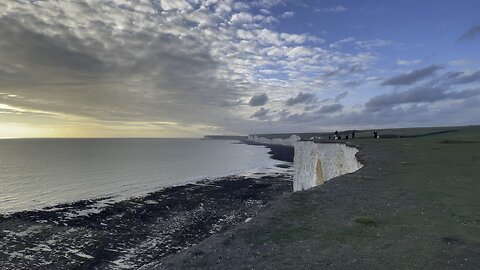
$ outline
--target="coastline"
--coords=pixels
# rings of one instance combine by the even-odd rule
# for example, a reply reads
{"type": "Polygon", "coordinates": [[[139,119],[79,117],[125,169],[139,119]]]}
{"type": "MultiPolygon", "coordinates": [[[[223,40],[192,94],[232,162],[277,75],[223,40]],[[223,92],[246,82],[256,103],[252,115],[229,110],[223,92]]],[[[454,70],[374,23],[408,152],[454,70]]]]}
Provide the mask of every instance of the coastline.
{"type": "MultiPolygon", "coordinates": [[[[187,248],[198,243],[212,235],[225,231],[252,218],[267,203],[292,190],[291,172],[286,171],[282,173],[258,174],[252,177],[235,175],[204,180],[189,184],[169,187],[153,192],[145,196],[117,202],[104,202],[101,209],[96,210],[95,206],[105,198],[79,201],[55,206],[40,210],[18,212],[0,216],[0,269],[34,269],[57,268],[80,269],[109,269],[136,268],[165,256],[187,248]]],[[[288,151],[283,152],[276,146],[270,153],[276,160],[289,161],[288,151]]]]}
{"type": "Polygon", "coordinates": [[[269,153],[271,158],[275,160],[287,162],[293,162],[294,160],[294,148],[293,146],[274,144],[266,143],[262,143],[244,140],[244,141],[239,142],[244,144],[251,145],[263,146],[270,149],[269,153]]]}
{"type": "MultiPolygon", "coordinates": [[[[359,149],[356,158],[365,166],[356,172],[331,179],[324,184],[304,191],[286,194],[265,206],[251,222],[237,226],[231,230],[211,237],[192,248],[163,258],[157,264],[147,265],[141,269],[350,269],[477,269],[480,265],[480,245],[478,205],[479,172],[480,131],[479,127],[464,127],[455,134],[435,134],[419,139],[415,137],[383,140],[373,139],[363,136],[347,144],[359,149]]],[[[417,135],[424,130],[398,130],[400,134],[417,135]]]]}

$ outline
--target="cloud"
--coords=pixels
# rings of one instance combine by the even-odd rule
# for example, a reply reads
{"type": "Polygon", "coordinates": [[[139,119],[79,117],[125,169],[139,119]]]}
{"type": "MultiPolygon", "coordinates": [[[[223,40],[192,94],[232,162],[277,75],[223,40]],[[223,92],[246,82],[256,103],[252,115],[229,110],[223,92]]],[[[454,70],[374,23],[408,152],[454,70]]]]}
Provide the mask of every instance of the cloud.
{"type": "Polygon", "coordinates": [[[335,5],[337,6],[326,7],[328,8],[315,9],[314,12],[319,13],[336,13],[343,12],[347,10],[347,8],[341,5],[335,5]]]}
{"type": "MultiPolygon", "coordinates": [[[[86,122],[106,130],[113,126],[126,130],[134,126],[144,128],[162,126],[157,123],[171,123],[185,134],[203,131],[246,133],[251,132],[297,130],[309,130],[313,124],[320,126],[390,124],[401,118],[400,124],[423,120],[427,123],[441,114],[433,111],[445,103],[445,108],[463,103],[465,95],[471,103],[480,104],[473,88],[449,90],[448,85],[459,87],[478,81],[478,73],[465,71],[443,76],[433,86],[445,88],[444,95],[449,97],[432,102],[417,102],[383,106],[380,113],[363,110],[364,94],[355,95],[357,105],[347,108],[339,103],[349,94],[338,89],[347,86],[371,86],[378,77],[376,65],[383,55],[374,50],[389,43],[382,39],[361,40],[351,37],[327,46],[320,34],[300,33],[288,33],[274,16],[281,17],[281,11],[293,10],[283,6],[268,11],[270,7],[288,2],[275,0],[245,1],[216,0],[202,1],[191,0],[177,1],[72,1],[50,0],[46,1],[0,1],[0,93],[0,103],[24,110],[22,116],[41,111],[43,121],[55,121],[70,125],[69,119],[86,122]],[[408,113],[422,113],[421,117],[408,118],[408,113]],[[287,101],[291,104],[306,104],[301,106],[286,107],[287,101]]],[[[20,114],[4,109],[0,121],[20,114]]],[[[333,6],[320,12],[345,12],[345,7],[333,6]]],[[[433,75],[414,79],[412,83],[433,75]]],[[[478,112],[470,105],[471,113],[478,112]]]]}
{"type": "MultiPolygon", "coordinates": [[[[191,1],[166,1],[126,2],[117,0],[88,2],[50,0],[42,2],[0,2],[0,8],[3,12],[0,19],[0,90],[20,98],[5,100],[6,104],[32,111],[43,111],[66,117],[78,117],[105,127],[112,123],[128,124],[142,119],[142,123],[173,122],[183,126],[196,125],[237,130],[240,122],[250,121],[248,108],[244,107],[255,93],[262,92],[266,95],[288,96],[291,90],[308,91],[318,89],[313,80],[323,74],[326,66],[344,73],[350,72],[350,66],[362,71],[372,64],[372,59],[362,54],[336,52],[318,46],[323,40],[307,33],[299,34],[279,32],[267,25],[275,19],[267,17],[266,10],[257,14],[255,10],[281,4],[281,1],[239,2],[229,6],[227,1],[208,1],[203,3],[191,1]]],[[[243,130],[249,129],[248,125],[240,125],[243,130]]]]}
{"type": "Polygon", "coordinates": [[[400,66],[408,66],[420,64],[423,61],[419,59],[414,59],[416,60],[397,60],[397,65],[400,66]]]}
{"type": "Polygon", "coordinates": [[[344,83],[344,86],[347,87],[355,87],[360,85],[361,83],[361,81],[355,80],[351,80],[353,81],[348,81],[344,83]]]}
{"type": "Polygon", "coordinates": [[[348,37],[337,41],[329,45],[330,48],[338,49],[342,47],[345,44],[351,43],[356,41],[356,38],[352,37],[348,37]]]}
{"type": "Polygon", "coordinates": [[[305,93],[301,92],[296,96],[288,99],[285,103],[288,106],[292,106],[296,104],[307,104],[315,101],[316,99],[315,95],[311,93],[305,93]]]}
{"type": "Polygon", "coordinates": [[[338,49],[343,48],[341,47],[348,44],[352,44],[358,49],[369,49],[369,50],[382,47],[388,46],[392,44],[392,41],[388,40],[379,39],[365,40],[357,40],[357,39],[353,37],[349,37],[337,41],[329,45],[330,48],[338,49]]]}
{"type": "Polygon", "coordinates": [[[267,94],[263,93],[264,94],[259,94],[252,97],[249,102],[248,104],[251,106],[262,106],[266,104],[268,100],[268,98],[267,94]]]}
{"type": "Polygon", "coordinates": [[[288,12],[284,12],[281,16],[283,18],[290,18],[294,16],[296,14],[292,11],[286,11],[288,12]]]}
{"type": "Polygon", "coordinates": [[[386,80],[381,83],[381,85],[391,85],[393,86],[408,85],[412,84],[418,81],[433,75],[437,70],[442,69],[442,67],[438,65],[432,65],[421,69],[417,69],[405,74],[399,75],[386,80]]]}
{"type": "Polygon", "coordinates": [[[366,110],[371,112],[378,111],[398,105],[412,103],[431,103],[443,100],[451,99],[453,100],[460,99],[464,99],[476,96],[480,94],[480,89],[470,89],[455,91],[448,91],[448,88],[444,86],[439,86],[427,84],[410,89],[406,91],[399,92],[395,92],[388,94],[384,94],[376,96],[370,99],[365,105],[366,110]]]}
{"type": "Polygon", "coordinates": [[[181,26],[173,16],[171,26],[154,32],[148,28],[164,18],[147,16],[135,26],[121,25],[124,10],[102,4],[73,3],[62,4],[56,9],[56,1],[45,2],[45,9],[38,9],[32,4],[14,4],[4,11],[14,8],[15,16],[4,15],[0,20],[0,57],[4,63],[16,63],[20,68],[15,73],[0,81],[0,87],[6,88],[23,98],[7,101],[19,107],[91,118],[91,121],[132,121],[141,117],[146,121],[180,121],[187,123],[204,122],[207,115],[212,119],[220,119],[211,104],[236,99],[243,95],[234,83],[217,77],[217,69],[220,64],[217,58],[211,54],[208,47],[200,37],[181,38],[177,35],[172,35],[172,31],[182,32],[181,26]],[[65,29],[53,20],[58,19],[70,25],[70,29],[65,29]],[[58,16],[47,16],[41,12],[58,12],[58,16]],[[69,8],[69,12],[61,13],[62,8],[69,8]],[[84,24],[89,26],[88,32],[83,30],[84,24]]]}
{"type": "Polygon", "coordinates": [[[69,47],[67,42],[75,42],[75,38],[67,35],[64,40],[54,38],[40,33],[36,33],[23,27],[20,23],[7,17],[0,18],[0,36],[4,40],[0,45],[5,52],[1,53],[3,59],[11,60],[18,59],[26,64],[51,68],[59,66],[66,69],[74,71],[98,72],[106,68],[103,62],[93,55],[69,47]]]}
{"type": "Polygon", "coordinates": [[[244,100],[240,99],[242,100],[225,100],[220,102],[220,106],[229,107],[233,107],[242,105],[246,105],[247,104],[244,100]]]}
{"type": "Polygon", "coordinates": [[[285,19],[289,18],[293,18],[291,17],[295,16],[295,12],[291,11],[287,11],[285,12],[281,15],[279,16],[285,19]]]}
{"type": "Polygon", "coordinates": [[[298,46],[290,49],[286,54],[289,58],[293,59],[301,57],[305,57],[310,56],[314,54],[313,50],[309,49],[308,47],[302,46],[298,46]]]}
{"type": "Polygon", "coordinates": [[[169,10],[188,10],[192,8],[192,7],[187,1],[181,0],[160,0],[160,2],[161,8],[168,11],[169,10]]]}
{"type": "Polygon", "coordinates": [[[347,96],[349,92],[345,91],[346,92],[343,92],[334,97],[335,102],[338,102],[347,96]]]}
{"type": "Polygon", "coordinates": [[[269,110],[262,107],[263,108],[261,108],[252,115],[251,114],[251,118],[255,118],[261,120],[265,120],[269,117],[267,117],[269,112],[269,110]]]}
{"type": "Polygon", "coordinates": [[[474,82],[480,80],[480,71],[475,71],[477,72],[468,73],[462,72],[450,73],[449,76],[450,79],[452,84],[466,84],[474,82]]]}
{"type": "Polygon", "coordinates": [[[237,23],[246,23],[253,22],[254,20],[254,16],[251,14],[247,12],[241,12],[239,13],[233,14],[229,22],[234,24],[237,23]]]}
{"type": "Polygon", "coordinates": [[[316,113],[321,114],[327,114],[337,112],[342,110],[344,106],[340,104],[334,104],[330,105],[325,105],[321,107],[321,108],[316,111],[316,113]]]}
{"type": "Polygon", "coordinates": [[[280,4],[284,2],[284,0],[258,0],[253,2],[253,5],[261,7],[269,8],[280,4]]]}
{"type": "Polygon", "coordinates": [[[372,40],[359,41],[355,42],[355,44],[356,46],[363,49],[372,49],[382,47],[384,47],[392,44],[392,42],[388,40],[376,39],[374,39],[372,40]]]}
{"type": "Polygon", "coordinates": [[[480,25],[474,25],[461,36],[457,39],[460,41],[472,40],[480,34],[480,25]]]}

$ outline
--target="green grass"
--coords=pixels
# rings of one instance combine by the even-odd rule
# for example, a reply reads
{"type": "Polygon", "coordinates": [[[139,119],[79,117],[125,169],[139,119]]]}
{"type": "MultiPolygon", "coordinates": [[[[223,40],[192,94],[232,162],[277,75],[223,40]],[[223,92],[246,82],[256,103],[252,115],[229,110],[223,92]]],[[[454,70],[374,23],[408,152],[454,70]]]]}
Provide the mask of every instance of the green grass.
{"type": "MultiPolygon", "coordinates": [[[[293,196],[302,196],[303,204],[291,203],[276,224],[259,231],[255,238],[267,235],[265,242],[272,240],[281,247],[281,252],[260,263],[262,266],[272,264],[282,268],[283,257],[293,250],[307,251],[312,254],[298,261],[307,268],[316,266],[321,261],[330,263],[320,265],[342,269],[389,269],[480,269],[480,143],[480,127],[462,127],[453,132],[441,133],[452,128],[379,130],[379,133],[413,137],[385,139],[368,139],[369,131],[357,132],[359,139],[354,141],[369,157],[367,161],[371,167],[358,174],[352,182],[344,185],[353,185],[354,189],[347,189],[351,197],[330,198],[319,191],[342,192],[342,188],[322,187],[293,196]],[[330,200],[329,206],[322,206],[322,200],[330,200]],[[356,258],[354,263],[347,258],[356,258]]],[[[340,178],[337,185],[343,185],[340,178]]]]}

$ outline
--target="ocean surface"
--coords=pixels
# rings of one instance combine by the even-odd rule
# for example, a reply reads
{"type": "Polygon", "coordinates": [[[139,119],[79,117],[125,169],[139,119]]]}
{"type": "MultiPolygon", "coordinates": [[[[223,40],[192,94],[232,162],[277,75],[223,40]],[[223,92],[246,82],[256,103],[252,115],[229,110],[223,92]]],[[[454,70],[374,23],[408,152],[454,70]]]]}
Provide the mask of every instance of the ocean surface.
{"type": "Polygon", "coordinates": [[[9,139],[0,141],[0,213],[4,213],[41,208],[57,204],[95,198],[108,197],[118,200],[145,195],[166,186],[177,185],[209,177],[215,177],[267,170],[273,168],[278,162],[269,158],[269,148],[235,143],[234,141],[186,139],[9,139]]]}

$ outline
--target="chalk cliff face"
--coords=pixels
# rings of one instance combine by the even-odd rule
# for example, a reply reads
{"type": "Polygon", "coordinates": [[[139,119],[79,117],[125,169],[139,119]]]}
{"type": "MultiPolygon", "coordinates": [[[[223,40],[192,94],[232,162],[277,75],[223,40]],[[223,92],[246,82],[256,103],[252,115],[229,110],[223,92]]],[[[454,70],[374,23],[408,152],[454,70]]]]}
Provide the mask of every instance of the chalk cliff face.
{"type": "Polygon", "coordinates": [[[294,144],[295,149],[294,164],[294,191],[304,190],[321,184],[337,176],[353,172],[359,169],[363,166],[356,158],[355,155],[358,151],[358,149],[342,144],[335,143],[319,144],[309,141],[299,141],[294,144]]]}
{"type": "Polygon", "coordinates": [[[359,169],[364,166],[356,159],[355,155],[359,149],[338,143],[316,143],[312,141],[301,141],[299,136],[293,135],[287,139],[269,139],[262,137],[258,137],[251,134],[248,138],[249,141],[266,144],[275,144],[280,145],[293,146],[295,150],[294,159],[294,182],[293,187],[294,191],[304,190],[322,184],[330,179],[344,174],[351,173],[359,169]]]}

